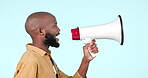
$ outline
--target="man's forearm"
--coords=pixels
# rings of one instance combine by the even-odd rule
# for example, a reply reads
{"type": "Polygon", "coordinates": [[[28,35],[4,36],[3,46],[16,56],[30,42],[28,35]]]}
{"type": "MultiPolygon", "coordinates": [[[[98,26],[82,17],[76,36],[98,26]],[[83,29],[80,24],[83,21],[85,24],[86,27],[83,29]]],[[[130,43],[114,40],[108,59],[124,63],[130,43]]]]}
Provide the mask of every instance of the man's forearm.
{"type": "Polygon", "coordinates": [[[82,78],[86,78],[87,71],[89,66],[90,61],[88,61],[84,58],[83,58],[79,69],[78,70],[79,73],[82,78]]]}

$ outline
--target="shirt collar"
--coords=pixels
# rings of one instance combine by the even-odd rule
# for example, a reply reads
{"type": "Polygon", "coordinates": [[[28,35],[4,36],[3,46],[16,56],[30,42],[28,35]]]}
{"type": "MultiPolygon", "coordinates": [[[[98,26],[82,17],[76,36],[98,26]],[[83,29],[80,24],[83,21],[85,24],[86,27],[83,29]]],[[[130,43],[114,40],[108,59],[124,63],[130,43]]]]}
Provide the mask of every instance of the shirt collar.
{"type": "Polygon", "coordinates": [[[39,48],[34,46],[30,43],[29,42],[26,46],[27,50],[31,50],[37,53],[43,57],[45,55],[50,55],[51,53],[51,51],[49,50],[46,52],[43,50],[39,48]]]}

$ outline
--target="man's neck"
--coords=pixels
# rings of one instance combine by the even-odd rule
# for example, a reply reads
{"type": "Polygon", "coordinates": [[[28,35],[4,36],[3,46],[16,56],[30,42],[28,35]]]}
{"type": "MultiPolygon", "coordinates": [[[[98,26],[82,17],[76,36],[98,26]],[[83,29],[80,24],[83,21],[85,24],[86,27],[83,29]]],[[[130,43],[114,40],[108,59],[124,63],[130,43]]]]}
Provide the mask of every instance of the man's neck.
{"type": "Polygon", "coordinates": [[[45,43],[41,43],[37,42],[39,43],[33,42],[32,45],[41,49],[45,51],[46,53],[48,50],[49,46],[44,44],[45,43]]]}

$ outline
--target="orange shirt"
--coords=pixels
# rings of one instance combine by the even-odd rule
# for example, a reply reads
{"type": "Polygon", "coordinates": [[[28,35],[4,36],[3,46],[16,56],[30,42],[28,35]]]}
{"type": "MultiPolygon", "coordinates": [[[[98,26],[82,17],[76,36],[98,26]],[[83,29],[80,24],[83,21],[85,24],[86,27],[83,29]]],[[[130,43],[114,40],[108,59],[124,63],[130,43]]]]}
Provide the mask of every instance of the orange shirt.
{"type": "Polygon", "coordinates": [[[15,71],[14,78],[56,78],[55,72],[56,73],[58,73],[58,78],[82,78],[77,71],[74,76],[69,76],[65,74],[61,71],[58,68],[54,61],[50,55],[51,52],[49,51],[47,52],[43,51],[43,50],[31,45],[32,44],[28,44],[26,45],[27,49],[27,50],[23,55],[17,66],[16,73],[15,71]]]}

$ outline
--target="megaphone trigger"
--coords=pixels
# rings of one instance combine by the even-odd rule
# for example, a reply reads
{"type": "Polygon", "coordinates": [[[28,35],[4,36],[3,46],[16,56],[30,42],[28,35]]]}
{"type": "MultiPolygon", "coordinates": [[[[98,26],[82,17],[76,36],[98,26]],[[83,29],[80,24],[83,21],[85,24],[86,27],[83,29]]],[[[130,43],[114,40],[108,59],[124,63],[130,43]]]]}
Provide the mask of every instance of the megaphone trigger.
{"type": "Polygon", "coordinates": [[[91,43],[91,41],[94,39],[90,38],[83,38],[85,39],[80,39],[82,40],[84,44],[91,43]]]}
{"type": "MultiPolygon", "coordinates": [[[[90,42],[94,39],[90,38],[85,38],[81,40],[85,43],[83,44],[92,43],[90,42]]],[[[88,50],[90,54],[92,57],[93,58],[95,58],[97,54],[98,53],[92,53],[90,49],[91,44],[88,48],[88,50]]]]}

